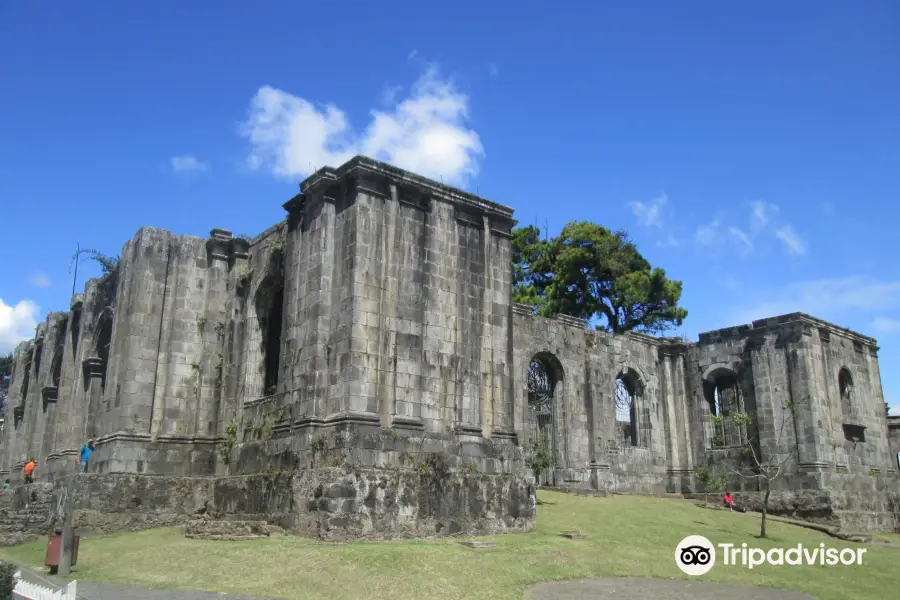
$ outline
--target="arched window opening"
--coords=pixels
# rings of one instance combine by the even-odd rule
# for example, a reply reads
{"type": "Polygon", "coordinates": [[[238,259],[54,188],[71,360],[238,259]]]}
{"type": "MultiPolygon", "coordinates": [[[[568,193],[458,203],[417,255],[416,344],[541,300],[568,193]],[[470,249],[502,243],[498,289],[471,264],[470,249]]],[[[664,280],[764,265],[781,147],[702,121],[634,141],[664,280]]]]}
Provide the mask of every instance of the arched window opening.
{"type": "Polygon", "coordinates": [[[112,319],[107,313],[101,317],[98,330],[97,337],[96,355],[103,361],[103,370],[101,380],[101,389],[105,391],[106,378],[108,367],[112,330],[112,319]]]}
{"type": "MultiPolygon", "coordinates": [[[[555,357],[548,354],[537,354],[529,363],[526,382],[528,413],[526,417],[529,424],[529,438],[540,442],[553,459],[553,464],[546,466],[536,480],[538,485],[554,482],[554,468],[559,457],[555,450],[557,442],[554,433],[555,412],[557,405],[554,401],[554,396],[562,379],[562,369],[555,357]]],[[[559,416],[560,423],[565,416],[559,416]]]]}
{"type": "Polygon", "coordinates": [[[539,416],[543,415],[549,417],[551,413],[552,401],[553,394],[556,383],[549,365],[540,357],[536,357],[529,363],[527,384],[528,396],[528,405],[539,416]]]}
{"type": "Polygon", "coordinates": [[[615,382],[616,440],[620,446],[639,446],[636,397],[640,388],[640,381],[636,376],[629,373],[620,373],[615,382]]]}
{"type": "Polygon", "coordinates": [[[81,308],[76,308],[73,312],[70,327],[72,342],[73,356],[73,360],[77,362],[78,358],[77,354],[77,350],[79,339],[81,315],[81,308]]]}
{"type": "Polygon", "coordinates": [[[847,418],[853,415],[854,403],[854,396],[853,398],[854,387],[853,380],[849,370],[845,367],[839,371],[838,378],[841,402],[841,407],[843,415],[847,418]]]}
{"type": "Polygon", "coordinates": [[[745,424],[735,422],[734,416],[743,412],[743,398],[737,377],[733,374],[723,372],[704,382],[704,390],[711,414],[713,427],[712,447],[717,448],[740,445],[744,443],[747,438],[745,424]]]}
{"type": "Polygon", "coordinates": [[[264,394],[269,395],[276,393],[279,380],[282,326],[283,307],[284,295],[283,285],[278,285],[274,290],[271,297],[271,301],[266,312],[265,323],[264,355],[265,383],[264,394]]]}

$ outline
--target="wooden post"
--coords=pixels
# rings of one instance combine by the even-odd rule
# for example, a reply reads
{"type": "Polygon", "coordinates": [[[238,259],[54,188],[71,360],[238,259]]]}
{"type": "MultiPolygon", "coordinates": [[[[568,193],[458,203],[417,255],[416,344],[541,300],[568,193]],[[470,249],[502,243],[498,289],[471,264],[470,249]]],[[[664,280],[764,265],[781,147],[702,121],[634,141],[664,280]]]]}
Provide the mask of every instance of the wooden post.
{"type": "Polygon", "coordinates": [[[63,514],[62,532],[58,572],[59,576],[66,576],[70,575],[73,548],[74,544],[73,519],[73,504],[70,492],[70,487],[67,483],[62,489],[63,498],[60,503],[63,514]]]}

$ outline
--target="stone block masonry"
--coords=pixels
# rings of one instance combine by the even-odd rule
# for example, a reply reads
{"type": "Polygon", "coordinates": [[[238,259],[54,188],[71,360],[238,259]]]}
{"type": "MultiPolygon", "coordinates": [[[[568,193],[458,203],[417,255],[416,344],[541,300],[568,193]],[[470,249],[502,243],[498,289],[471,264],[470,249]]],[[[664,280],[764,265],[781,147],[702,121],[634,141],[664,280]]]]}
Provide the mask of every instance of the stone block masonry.
{"type": "MultiPolygon", "coordinates": [[[[595,491],[652,494],[701,491],[695,474],[700,467],[729,476],[729,487],[750,497],[760,492],[758,481],[732,475],[750,443],[763,461],[790,456],[774,490],[775,509],[872,529],[897,528],[899,427],[886,417],[875,340],[798,312],[700,335],[699,343],[589,331],[583,321],[564,315],[548,320],[511,301],[513,209],[365,157],[357,157],[337,168],[322,168],[300,184],[300,192],[284,204],[286,219],[252,238],[215,228],[203,239],[144,226],[123,248],[117,268],[72,297],[68,312],[50,313],[32,339],[16,347],[9,399],[12,414],[0,436],[0,475],[21,486],[21,466],[34,455],[38,482],[75,493],[80,526],[104,531],[186,523],[202,511],[226,519],[265,521],[303,534],[332,539],[514,532],[534,527],[534,484],[595,491]],[[526,468],[525,453],[542,438],[553,456],[553,467],[535,475],[526,468]],[[75,475],[78,448],[91,437],[97,444],[88,475],[75,475]],[[750,425],[735,424],[729,417],[739,411],[752,415],[750,425]]],[[[31,529],[48,525],[35,516],[31,529]]]]}

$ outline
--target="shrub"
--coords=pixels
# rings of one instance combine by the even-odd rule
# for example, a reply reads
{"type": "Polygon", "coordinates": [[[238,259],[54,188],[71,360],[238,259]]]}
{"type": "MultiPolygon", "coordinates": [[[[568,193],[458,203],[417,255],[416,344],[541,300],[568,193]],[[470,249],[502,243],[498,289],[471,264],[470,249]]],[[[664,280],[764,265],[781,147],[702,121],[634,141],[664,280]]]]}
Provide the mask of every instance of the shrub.
{"type": "Polygon", "coordinates": [[[15,574],[18,569],[14,564],[3,561],[0,561],[0,600],[12,600],[13,596],[13,592],[15,585],[15,574]]]}

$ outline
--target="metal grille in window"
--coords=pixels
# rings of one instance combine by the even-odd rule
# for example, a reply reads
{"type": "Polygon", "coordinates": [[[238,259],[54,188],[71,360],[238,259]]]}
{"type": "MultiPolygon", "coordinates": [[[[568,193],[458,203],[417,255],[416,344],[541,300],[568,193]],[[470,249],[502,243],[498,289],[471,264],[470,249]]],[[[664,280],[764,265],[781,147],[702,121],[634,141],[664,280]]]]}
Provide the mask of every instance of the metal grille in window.
{"type": "Polygon", "coordinates": [[[539,415],[550,415],[553,390],[554,383],[546,366],[540,360],[533,360],[529,366],[527,384],[529,406],[539,415]]]}

